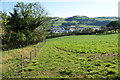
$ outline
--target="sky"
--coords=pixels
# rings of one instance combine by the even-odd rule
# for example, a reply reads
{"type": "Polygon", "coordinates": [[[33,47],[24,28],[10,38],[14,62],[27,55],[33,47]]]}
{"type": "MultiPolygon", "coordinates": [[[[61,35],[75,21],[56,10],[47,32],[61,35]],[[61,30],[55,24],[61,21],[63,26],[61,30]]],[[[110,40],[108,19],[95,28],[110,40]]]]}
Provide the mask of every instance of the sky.
{"type": "Polygon", "coordinates": [[[18,2],[22,2],[20,1],[27,2],[40,2],[43,8],[45,8],[45,9],[49,14],[49,16],[60,17],[69,17],[77,15],[83,16],[94,17],[101,17],[105,16],[103,17],[107,16],[105,17],[112,16],[116,16],[117,18],[118,14],[118,3],[120,0],[10,0],[12,1],[8,0],[0,0],[0,10],[3,10],[7,12],[12,12],[15,4],[18,2]]]}

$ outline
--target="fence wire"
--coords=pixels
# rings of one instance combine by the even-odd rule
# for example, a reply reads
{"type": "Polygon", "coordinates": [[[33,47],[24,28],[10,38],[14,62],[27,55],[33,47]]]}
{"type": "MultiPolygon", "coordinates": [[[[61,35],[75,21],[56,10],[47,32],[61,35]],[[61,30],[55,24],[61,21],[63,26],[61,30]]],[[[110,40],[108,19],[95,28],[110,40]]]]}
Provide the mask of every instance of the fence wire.
{"type": "Polygon", "coordinates": [[[7,70],[3,70],[2,73],[2,78],[23,78],[22,72],[24,71],[24,68],[28,66],[28,63],[29,65],[32,61],[33,60],[35,59],[43,46],[45,45],[46,41],[47,40],[45,40],[42,42],[43,43],[38,46],[34,46],[34,50],[33,50],[29,53],[30,54],[26,56],[24,55],[18,55],[20,56],[15,58],[16,60],[14,62],[12,61],[5,63],[3,63],[5,62],[1,63],[5,65],[2,67],[8,67],[8,69],[7,70]]]}

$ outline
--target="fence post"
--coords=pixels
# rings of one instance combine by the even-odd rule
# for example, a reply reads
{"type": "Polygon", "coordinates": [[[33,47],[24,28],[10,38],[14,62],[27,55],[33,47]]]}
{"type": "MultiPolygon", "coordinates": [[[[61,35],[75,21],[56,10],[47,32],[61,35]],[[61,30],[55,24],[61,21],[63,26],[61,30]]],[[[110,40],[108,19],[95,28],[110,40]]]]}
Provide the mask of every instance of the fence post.
{"type": "Polygon", "coordinates": [[[37,50],[36,52],[37,48],[35,46],[35,58],[37,55],[37,50]]]}
{"type": "Polygon", "coordinates": [[[21,59],[21,77],[22,79],[22,75],[23,67],[23,57],[24,56],[20,55],[21,59]]]}
{"type": "Polygon", "coordinates": [[[32,52],[30,52],[30,64],[32,60],[32,52]]]}

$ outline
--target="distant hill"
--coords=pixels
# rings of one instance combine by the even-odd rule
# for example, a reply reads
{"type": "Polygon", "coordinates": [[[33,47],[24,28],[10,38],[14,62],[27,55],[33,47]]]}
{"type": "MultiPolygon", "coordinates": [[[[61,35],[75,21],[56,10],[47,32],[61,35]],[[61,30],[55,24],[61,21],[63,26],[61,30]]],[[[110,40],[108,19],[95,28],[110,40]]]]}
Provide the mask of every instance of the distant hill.
{"type": "Polygon", "coordinates": [[[119,18],[115,17],[95,17],[93,18],[85,16],[73,16],[71,17],[64,18],[56,17],[51,17],[51,20],[52,26],[59,26],[64,27],[72,25],[75,25],[77,27],[95,27],[106,26],[109,22],[114,21],[115,21],[119,18]]]}

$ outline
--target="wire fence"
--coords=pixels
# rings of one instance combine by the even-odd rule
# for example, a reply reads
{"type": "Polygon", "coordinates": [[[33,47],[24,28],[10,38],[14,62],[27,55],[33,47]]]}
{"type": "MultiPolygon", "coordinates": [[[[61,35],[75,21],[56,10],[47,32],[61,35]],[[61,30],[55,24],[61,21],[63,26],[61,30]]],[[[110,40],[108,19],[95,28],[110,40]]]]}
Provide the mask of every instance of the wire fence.
{"type": "MultiPolygon", "coordinates": [[[[22,73],[24,70],[24,68],[28,66],[28,63],[29,65],[32,61],[33,60],[38,56],[38,54],[43,46],[45,45],[46,41],[46,40],[42,42],[43,43],[38,46],[34,46],[34,50],[30,51],[30,52],[27,56],[25,55],[19,55],[19,56],[15,58],[14,62],[12,61],[6,63],[8,64],[3,67],[9,67],[8,70],[3,70],[2,75],[3,78],[22,78],[23,77],[22,73]]],[[[4,62],[1,64],[6,64],[4,62]]]]}

